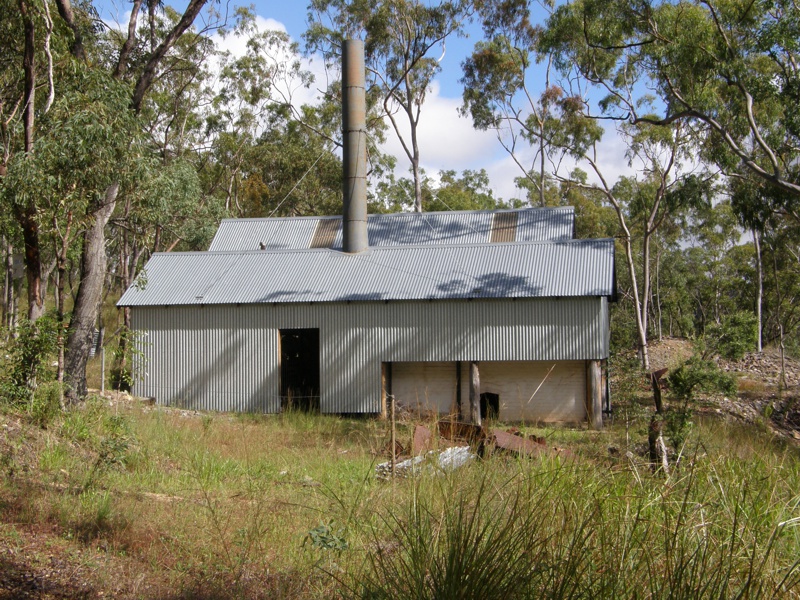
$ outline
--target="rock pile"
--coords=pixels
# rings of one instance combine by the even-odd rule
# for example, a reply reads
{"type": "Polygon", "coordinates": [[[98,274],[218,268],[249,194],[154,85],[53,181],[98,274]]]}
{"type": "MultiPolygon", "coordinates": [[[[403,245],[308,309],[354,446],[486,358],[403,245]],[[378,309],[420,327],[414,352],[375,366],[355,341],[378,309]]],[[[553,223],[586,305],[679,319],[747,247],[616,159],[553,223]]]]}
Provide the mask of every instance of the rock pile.
{"type": "MultiPolygon", "coordinates": [[[[781,367],[781,358],[778,350],[768,349],[761,353],[749,353],[742,359],[738,361],[720,361],[720,366],[724,371],[739,373],[741,377],[761,382],[769,386],[777,387],[780,381],[781,367]]],[[[800,385],[800,362],[786,356],[783,361],[785,373],[786,384],[789,388],[800,385]]]]}

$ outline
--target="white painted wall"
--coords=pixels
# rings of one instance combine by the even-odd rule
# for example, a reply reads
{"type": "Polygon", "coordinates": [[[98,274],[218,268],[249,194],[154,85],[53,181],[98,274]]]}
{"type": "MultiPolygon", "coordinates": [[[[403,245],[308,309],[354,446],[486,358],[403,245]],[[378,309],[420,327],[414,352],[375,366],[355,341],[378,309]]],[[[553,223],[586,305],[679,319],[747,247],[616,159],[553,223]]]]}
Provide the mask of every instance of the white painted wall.
{"type": "MultiPolygon", "coordinates": [[[[586,375],[584,361],[504,361],[504,362],[479,362],[481,385],[481,392],[491,392],[500,395],[500,420],[511,422],[579,422],[585,420],[586,375]]],[[[454,414],[456,410],[456,364],[452,362],[394,362],[392,366],[392,390],[399,406],[424,413],[454,414]]],[[[469,363],[465,361],[462,365],[461,381],[462,405],[467,416],[469,408],[469,363]]]]}

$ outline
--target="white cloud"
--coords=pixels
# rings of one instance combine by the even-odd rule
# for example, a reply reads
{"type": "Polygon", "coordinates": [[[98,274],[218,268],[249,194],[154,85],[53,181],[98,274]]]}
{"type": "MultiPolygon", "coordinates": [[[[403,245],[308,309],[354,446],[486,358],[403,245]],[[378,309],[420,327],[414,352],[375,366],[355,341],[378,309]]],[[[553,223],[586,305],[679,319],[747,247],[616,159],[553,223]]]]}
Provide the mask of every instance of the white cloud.
{"type": "MultiPolygon", "coordinates": [[[[597,149],[597,165],[608,186],[613,186],[620,177],[633,175],[634,171],[628,164],[625,156],[626,144],[615,130],[611,129],[606,131],[597,149]]],[[[486,168],[496,195],[506,200],[510,200],[515,198],[524,199],[524,193],[516,189],[514,179],[523,175],[522,171],[513,159],[504,151],[504,155],[494,161],[486,168]]],[[[570,157],[566,157],[557,165],[549,164],[545,166],[548,173],[567,177],[576,167],[586,172],[589,183],[600,184],[600,179],[587,162],[577,161],[570,157]]],[[[519,154],[519,162],[524,165],[532,165],[534,160],[534,150],[530,148],[523,148],[519,154]]]]}
{"type": "MultiPolygon", "coordinates": [[[[475,169],[484,168],[487,160],[496,150],[496,140],[493,132],[477,131],[472,128],[471,120],[457,114],[461,99],[441,96],[439,83],[435,80],[422,108],[418,130],[418,139],[421,165],[431,176],[442,170],[455,170],[460,172],[466,169],[475,169]]],[[[387,140],[381,149],[397,158],[397,174],[407,176],[411,164],[390,124],[390,130],[387,134],[387,140]]],[[[403,135],[410,145],[410,128],[404,114],[398,112],[396,119],[403,135]]]]}
{"type": "MultiPolygon", "coordinates": [[[[422,109],[418,134],[422,166],[430,176],[434,176],[441,170],[453,170],[457,171],[485,169],[489,176],[491,186],[496,196],[507,200],[524,198],[524,193],[517,189],[514,180],[523,174],[521,169],[502,147],[494,131],[476,131],[472,126],[471,119],[460,116],[457,111],[462,99],[442,96],[439,83],[435,81],[422,109]]],[[[598,165],[610,186],[622,176],[632,175],[633,171],[628,165],[625,156],[625,143],[614,130],[609,129],[598,146],[598,165]]],[[[396,176],[409,177],[410,164],[394,131],[390,131],[382,149],[397,158],[396,176]]],[[[587,172],[591,182],[599,183],[599,179],[586,164],[577,163],[571,159],[565,159],[558,167],[560,175],[565,176],[577,166],[587,172]]],[[[534,149],[527,147],[519,149],[518,158],[522,165],[532,165],[534,158],[534,149]]],[[[409,128],[401,113],[397,118],[406,139],[410,139],[409,128]]]]}
{"type": "MultiPolygon", "coordinates": [[[[211,38],[219,50],[229,52],[235,57],[245,56],[247,40],[244,36],[236,36],[231,32],[223,38],[218,34],[213,35],[211,38]]],[[[256,15],[255,20],[256,29],[260,32],[271,31],[278,31],[283,33],[287,33],[286,27],[278,21],[270,18],[266,18],[256,15]]]]}
{"type": "MultiPolygon", "coordinates": [[[[292,105],[298,108],[305,104],[317,104],[320,99],[320,82],[324,82],[326,75],[323,62],[320,57],[314,56],[307,58],[299,54],[290,52],[290,47],[275,48],[275,54],[269,58],[276,64],[288,65],[298,61],[301,70],[309,72],[314,76],[314,82],[309,88],[305,87],[298,78],[288,79],[279,79],[273,82],[280,100],[290,100],[292,105]]],[[[247,51],[248,36],[238,36],[231,33],[224,37],[216,34],[210,37],[220,52],[228,52],[234,58],[243,57],[247,51]]],[[[274,19],[257,16],[255,18],[255,27],[258,33],[264,33],[268,31],[275,31],[287,34],[287,29],[284,24],[274,19]]],[[[212,72],[218,71],[220,67],[212,65],[212,72]]]]}

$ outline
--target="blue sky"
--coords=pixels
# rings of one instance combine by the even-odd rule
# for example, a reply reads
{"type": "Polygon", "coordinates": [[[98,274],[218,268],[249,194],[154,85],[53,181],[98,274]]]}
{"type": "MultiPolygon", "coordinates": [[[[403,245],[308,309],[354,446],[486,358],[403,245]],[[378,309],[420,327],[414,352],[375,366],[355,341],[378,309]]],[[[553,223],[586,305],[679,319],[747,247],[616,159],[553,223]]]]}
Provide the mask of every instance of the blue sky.
{"type": "MultiPolygon", "coordinates": [[[[521,196],[513,182],[521,173],[520,169],[506,153],[497,140],[494,132],[479,132],[472,129],[471,120],[458,115],[462,90],[458,81],[461,76],[461,64],[481,36],[479,24],[473,24],[468,27],[468,38],[448,38],[444,56],[441,62],[442,69],[426,99],[420,122],[419,139],[422,167],[433,177],[441,170],[463,171],[485,169],[489,175],[495,195],[507,200],[521,196]]],[[[306,2],[259,0],[253,4],[260,28],[276,28],[285,31],[303,47],[302,35],[306,28],[307,11],[306,2]]],[[[100,0],[96,5],[104,18],[125,23],[130,9],[130,3],[117,0],[100,0]]],[[[390,132],[383,150],[397,157],[396,176],[409,176],[410,165],[397,138],[390,132]]],[[[611,138],[605,151],[611,182],[621,173],[619,141],[611,138]]],[[[312,58],[305,65],[318,75],[318,81],[323,78],[321,60],[312,58]]],[[[233,52],[242,47],[229,40],[222,43],[233,52]]],[[[185,6],[186,2],[171,0],[171,4],[180,12],[185,6]]],[[[532,153],[522,152],[523,159],[531,160],[532,153]]],[[[313,101],[313,93],[308,92],[307,101],[313,101]]],[[[216,6],[217,10],[225,10],[225,4],[216,6]]],[[[229,4],[229,12],[233,12],[234,4],[229,4]]]]}

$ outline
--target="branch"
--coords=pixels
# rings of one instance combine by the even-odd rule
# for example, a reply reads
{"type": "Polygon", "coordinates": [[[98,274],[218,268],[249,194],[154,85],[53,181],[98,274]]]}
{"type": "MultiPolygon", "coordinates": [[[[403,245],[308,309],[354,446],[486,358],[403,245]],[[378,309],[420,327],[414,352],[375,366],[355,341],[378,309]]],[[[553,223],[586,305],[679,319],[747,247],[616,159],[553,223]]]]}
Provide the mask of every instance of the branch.
{"type": "Polygon", "coordinates": [[[136,83],[131,103],[133,110],[138,113],[141,107],[145,94],[153,82],[157,68],[167,53],[184,32],[192,25],[195,19],[208,0],[191,0],[180,20],[173,28],[155,50],[146,64],[136,83]]]}
{"type": "MultiPolygon", "coordinates": [[[[748,152],[741,148],[725,128],[711,116],[693,109],[688,109],[671,115],[661,119],[656,119],[645,117],[635,117],[634,123],[646,123],[656,125],[668,125],[682,119],[695,118],[705,123],[722,137],[723,141],[746,166],[757,175],[772,184],[779,189],[800,197],[800,185],[792,183],[781,177],[778,172],[772,173],[768,172],[753,159],[748,152]]],[[[681,102],[688,106],[680,96],[676,96],[681,102]]]]}
{"type": "Polygon", "coordinates": [[[27,154],[33,151],[35,114],[35,93],[36,81],[35,58],[35,27],[26,0],[18,0],[18,4],[23,21],[24,31],[24,53],[23,58],[24,80],[24,98],[23,120],[24,134],[24,149],[27,154]]]}
{"type": "Polygon", "coordinates": [[[729,39],[720,22],[716,11],[714,7],[709,0],[701,0],[701,3],[706,5],[710,12],[715,25],[718,32],[721,36],[725,43],[726,47],[730,50],[731,48],[731,44],[729,39]]]}
{"type": "Polygon", "coordinates": [[[755,120],[753,112],[753,98],[745,88],[741,82],[737,81],[736,85],[739,89],[746,99],[748,121],[750,128],[758,143],[758,144],[767,155],[773,167],[774,174],[778,177],[779,171],[779,164],[774,154],[761,135],[755,120]]]}
{"type": "Polygon", "coordinates": [[[128,35],[121,49],[113,76],[120,79],[125,73],[127,69],[127,59],[134,46],[136,34],[138,15],[142,4],[142,0],[134,0],[128,27],[128,35]]]}
{"type": "Polygon", "coordinates": [[[77,23],[76,23],[70,0],[56,0],[56,4],[60,15],[72,32],[74,39],[71,50],[71,52],[75,58],[84,61],[86,60],[86,55],[83,46],[81,33],[77,23]]]}
{"type": "Polygon", "coordinates": [[[50,45],[53,28],[53,24],[47,0],[43,2],[44,7],[46,27],[44,45],[44,49],[47,60],[48,96],[43,110],[43,114],[47,114],[52,106],[55,97],[53,73],[53,58],[50,45]]]}

